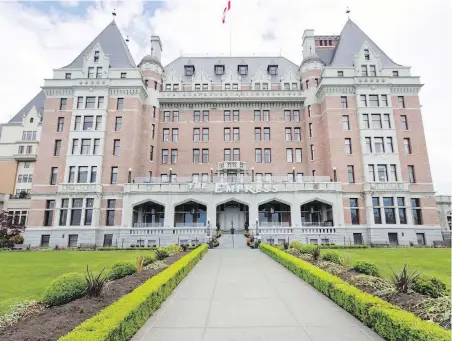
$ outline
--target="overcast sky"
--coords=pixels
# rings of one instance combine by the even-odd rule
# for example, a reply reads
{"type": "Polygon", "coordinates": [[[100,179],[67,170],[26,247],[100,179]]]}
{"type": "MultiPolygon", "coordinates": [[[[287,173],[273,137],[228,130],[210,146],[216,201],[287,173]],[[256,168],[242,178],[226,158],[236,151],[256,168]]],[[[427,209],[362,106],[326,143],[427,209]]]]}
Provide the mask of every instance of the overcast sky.
{"type": "MultiPolygon", "coordinates": [[[[445,81],[449,73],[451,34],[451,0],[416,1],[400,0],[383,0],[375,2],[352,0],[318,0],[314,1],[292,0],[231,0],[232,40],[232,55],[282,54],[297,64],[301,63],[301,43],[304,29],[313,28],[316,34],[339,34],[347,18],[345,12],[348,5],[351,11],[351,17],[396,63],[412,66],[412,75],[419,75],[424,86],[420,93],[426,137],[435,188],[439,193],[452,194],[452,113],[447,101],[452,95],[450,84],[445,81]]],[[[182,53],[216,55],[229,53],[229,26],[221,23],[222,12],[228,0],[170,0],[166,2],[129,0],[122,2],[61,1],[57,2],[19,1],[0,2],[0,35],[2,50],[0,57],[0,123],[5,123],[39,91],[44,79],[52,76],[52,69],[61,67],[71,62],[112,19],[111,10],[116,7],[116,20],[124,36],[129,35],[129,47],[137,63],[149,50],[149,39],[151,35],[160,35],[163,46],[163,65],[167,64],[182,53]]]]}

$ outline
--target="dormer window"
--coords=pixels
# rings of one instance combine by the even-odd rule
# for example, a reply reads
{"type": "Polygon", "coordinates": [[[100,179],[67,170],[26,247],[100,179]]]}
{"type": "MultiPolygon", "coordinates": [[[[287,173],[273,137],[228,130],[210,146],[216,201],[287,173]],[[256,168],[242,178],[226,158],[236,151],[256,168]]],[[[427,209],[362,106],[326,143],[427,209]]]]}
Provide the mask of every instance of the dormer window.
{"type": "Polygon", "coordinates": [[[399,77],[399,72],[398,71],[394,71],[392,72],[393,76],[394,77],[399,77]]]}
{"type": "Polygon", "coordinates": [[[200,91],[201,89],[201,84],[195,84],[195,91],[200,91]]]}
{"type": "Polygon", "coordinates": [[[268,83],[262,83],[262,90],[268,90],[268,83]]]}
{"type": "Polygon", "coordinates": [[[124,72],[125,73],[121,73],[120,76],[121,79],[125,79],[127,74],[124,72]]]}
{"type": "Polygon", "coordinates": [[[230,90],[231,88],[231,84],[230,83],[226,83],[225,86],[225,90],[230,90]]]}
{"type": "Polygon", "coordinates": [[[232,86],[232,90],[238,90],[238,84],[237,83],[233,83],[232,86]]]}
{"type": "Polygon", "coordinates": [[[284,90],[290,90],[290,83],[284,83],[284,90]]]}
{"type": "Polygon", "coordinates": [[[95,51],[94,56],[94,61],[96,64],[99,60],[99,51],[95,51]]]}
{"type": "Polygon", "coordinates": [[[179,84],[173,84],[173,91],[179,91],[179,84]]]}
{"type": "Polygon", "coordinates": [[[184,66],[185,72],[185,76],[193,76],[194,74],[194,66],[192,65],[186,65],[184,66]]]}
{"type": "Polygon", "coordinates": [[[259,83],[255,83],[254,87],[255,85],[255,90],[261,90],[261,84],[259,83]]]}
{"type": "Polygon", "coordinates": [[[224,69],[225,71],[224,65],[215,65],[215,74],[218,75],[224,75],[224,69]]]}
{"type": "Polygon", "coordinates": [[[171,84],[165,84],[165,91],[171,91],[171,84]]]}
{"type": "Polygon", "coordinates": [[[364,57],[366,61],[370,60],[370,56],[369,51],[368,49],[364,49],[364,57]]]}
{"type": "Polygon", "coordinates": [[[88,70],[88,78],[94,78],[94,67],[89,67],[88,70]]]}
{"type": "Polygon", "coordinates": [[[238,68],[238,73],[241,75],[247,75],[248,73],[248,66],[246,65],[239,65],[238,68]]]}
{"type": "Polygon", "coordinates": [[[277,65],[269,65],[268,67],[268,71],[270,75],[277,75],[278,67],[277,65]]]}
{"type": "Polygon", "coordinates": [[[208,84],[202,84],[202,89],[203,91],[207,91],[208,89],[208,84]]]}
{"type": "Polygon", "coordinates": [[[71,79],[71,73],[65,73],[65,79],[71,79]]]}

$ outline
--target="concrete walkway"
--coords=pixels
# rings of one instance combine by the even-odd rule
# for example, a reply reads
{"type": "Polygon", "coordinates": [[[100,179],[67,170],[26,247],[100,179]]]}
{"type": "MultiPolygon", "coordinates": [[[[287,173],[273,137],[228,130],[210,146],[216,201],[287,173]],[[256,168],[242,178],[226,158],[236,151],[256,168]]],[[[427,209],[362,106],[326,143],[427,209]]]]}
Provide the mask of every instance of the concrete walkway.
{"type": "Polygon", "coordinates": [[[259,250],[242,249],[210,250],[203,260],[201,260],[156,313],[147,322],[131,340],[137,341],[258,341],[359,341],[384,340],[375,333],[313,288],[259,250]]]}

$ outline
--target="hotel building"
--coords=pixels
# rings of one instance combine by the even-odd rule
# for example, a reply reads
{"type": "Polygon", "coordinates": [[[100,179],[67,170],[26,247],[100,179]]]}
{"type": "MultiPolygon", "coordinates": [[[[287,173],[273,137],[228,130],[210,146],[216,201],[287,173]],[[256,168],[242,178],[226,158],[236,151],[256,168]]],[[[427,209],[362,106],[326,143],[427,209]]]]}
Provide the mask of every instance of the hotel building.
{"type": "MultiPolygon", "coordinates": [[[[248,228],[268,243],[297,240],[305,243],[352,243],[429,244],[442,239],[426,146],[419,99],[420,78],[411,74],[410,68],[393,62],[353,21],[348,20],[340,35],[315,35],[313,30],[305,30],[302,39],[303,54],[301,66],[281,57],[180,57],[163,66],[161,57],[163,42],[156,36],[151,37],[151,52],[137,66],[115,22],[111,22],[69,65],[54,70],[53,78],[44,80],[39,145],[33,175],[25,242],[34,246],[76,246],[80,244],[113,245],[161,245],[186,242],[202,242],[218,228],[224,230],[248,228]]],[[[23,113],[21,123],[29,117],[23,113]]]]}

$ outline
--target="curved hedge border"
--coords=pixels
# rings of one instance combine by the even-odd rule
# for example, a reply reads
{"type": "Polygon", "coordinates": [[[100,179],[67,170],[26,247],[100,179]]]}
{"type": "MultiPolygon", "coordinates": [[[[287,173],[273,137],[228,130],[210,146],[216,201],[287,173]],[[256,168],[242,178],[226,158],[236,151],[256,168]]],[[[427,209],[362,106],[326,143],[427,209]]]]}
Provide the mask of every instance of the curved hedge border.
{"type": "Polygon", "coordinates": [[[130,293],[124,296],[91,318],[86,320],[69,333],[58,340],[62,341],[118,341],[129,340],[148,319],[160,306],[180,282],[204,255],[209,248],[204,244],[174,263],[163,271],[150,279],[130,293]]]}
{"type": "Polygon", "coordinates": [[[376,297],[362,291],[340,279],[317,267],[311,264],[266,244],[261,244],[259,249],[280,263],[322,293],[327,296],[340,306],[365,324],[373,329],[381,336],[389,341],[451,341],[451,332],[446,330],[435,324],[424,321],[412,314],[376,297]]]}

